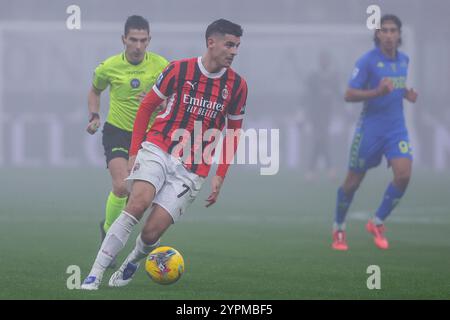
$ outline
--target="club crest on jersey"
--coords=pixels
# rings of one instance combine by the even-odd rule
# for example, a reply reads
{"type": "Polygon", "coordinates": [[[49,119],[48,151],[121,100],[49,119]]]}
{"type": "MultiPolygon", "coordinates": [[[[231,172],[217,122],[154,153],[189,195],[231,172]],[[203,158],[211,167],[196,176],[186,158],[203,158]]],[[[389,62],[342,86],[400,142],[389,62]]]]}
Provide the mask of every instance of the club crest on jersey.
{"type": "Polygon", "coordinates": [[[229,94],[229,92],[226,86],[225,87],[222,91],[222,97],[225,101],[226,100],[229,94]]]}
{"type": "Polygon", "coordinates": [[[138,88],[140,86],[140,82],[139,79],[134,78],[134,80],[133,78],[130,82],[130,86],[133,88],[138,88]]]}

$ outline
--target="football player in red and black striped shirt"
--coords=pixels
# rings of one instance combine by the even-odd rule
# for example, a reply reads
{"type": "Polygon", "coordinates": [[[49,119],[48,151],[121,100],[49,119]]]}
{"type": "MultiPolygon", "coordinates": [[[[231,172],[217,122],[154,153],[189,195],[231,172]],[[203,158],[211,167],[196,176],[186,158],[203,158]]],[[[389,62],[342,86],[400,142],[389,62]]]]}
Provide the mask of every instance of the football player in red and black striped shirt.
{"type": "Polygon", "coordinates": [[[124,246],[133,228],[142,217],[146,209],[153,204],[152,210],[141,233],[136,240],[136,245],[118,271],[113,274],[109,282],[110,286],[124,286],[130,282],[139,265],[139,261],[159,245],[159,239],[169,226],[176,221],[195,198],[210,170],[211,162],[218,136],[207,132],[221,132],[226,124],[227,130],[223,143],[221,160],[215,175],[212,179],[212,191],[207,200],[207,207],[215,203],[229,166],[237,148],[239,133],[243,120],[247,95],[247,82],[230,67],[237,53],[243,31],[240,26],[224,19],[220,19],[209,25],[206,31],[206,39],[207,51],[203,56],[172,62],[162,73],[153,88],[142,101],[134,124],[129,163],[131,187],[131,192],[126,208],[110,228],[99,252],[89,275],[82,285],[82,289],[94,290],[98,288],[105,270],[109,263],[124,246]],[[149,119],[157,107],[167,98],[167,107],[159,113],[151,129],[147,132],[149,119]]]}

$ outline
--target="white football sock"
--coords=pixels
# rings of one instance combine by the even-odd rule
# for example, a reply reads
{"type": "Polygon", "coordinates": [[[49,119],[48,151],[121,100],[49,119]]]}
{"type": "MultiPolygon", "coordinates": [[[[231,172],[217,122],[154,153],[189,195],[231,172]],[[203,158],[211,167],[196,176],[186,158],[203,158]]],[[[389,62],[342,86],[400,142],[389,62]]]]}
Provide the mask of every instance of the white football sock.
{"type": "Polygon", "coordinates": [[[333,225],[333,230],[338,231],[345,231],[346,227],[346,224],[345,223],[339,224],[338,225],[335,221],[333,225]]]}
{"type": "Polygon", "coordinates": [[[136,240],[136,244],[134,249],[132,251],[128,256],[126,260],[134,264],[138,263],[141,259],[145,258],[148,254],[160,245],[160,240],[153,244],[148,245],[144,243],[141,237],[141,234],[139,234],[136,240]]]}
{"type": "Polygon", "coordinates": [[[122,213],[114,222],[109,229],[102,244],[89,275],[93,275],[101,279],[104,272],[111,262],[122,249],[125,245],[133,228],[139,221],[127,212],[122,211],[122,213]]]}
{"type": "Polygon", "coordinates": [[[375,216],[373,219],[373,221],[376,226],[383,225],[384,223],[384,221],[379,218],[375,216]]]}

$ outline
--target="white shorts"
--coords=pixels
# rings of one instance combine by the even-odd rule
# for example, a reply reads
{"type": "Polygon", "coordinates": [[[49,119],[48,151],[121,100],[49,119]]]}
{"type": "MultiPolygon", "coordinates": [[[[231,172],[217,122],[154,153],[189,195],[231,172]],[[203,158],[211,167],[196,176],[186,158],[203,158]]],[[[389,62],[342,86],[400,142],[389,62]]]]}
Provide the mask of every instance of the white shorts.
{"type": "MultiPolygon", "coordinates": [[[[185,168],[180,160],[165,152],[155,145],[149,142],[144,142],[137,155],[136,160],[130,175],[126,180],[130,181],[137,180],[147,181],[155,187],[156,193],[153,203],[159,205],[169,212],[175,222],[181,217],[189,205],[194,201],[204,182],[205,178],[191,172],[185,168]]],[[[132,186],[130,182],[129,188],[132,186]]]]}

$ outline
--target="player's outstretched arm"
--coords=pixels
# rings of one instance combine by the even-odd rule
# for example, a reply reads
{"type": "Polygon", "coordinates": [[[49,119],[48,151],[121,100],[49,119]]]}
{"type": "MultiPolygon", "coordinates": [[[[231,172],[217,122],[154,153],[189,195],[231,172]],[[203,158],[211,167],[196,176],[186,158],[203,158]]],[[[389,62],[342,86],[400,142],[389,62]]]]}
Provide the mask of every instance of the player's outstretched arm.
{"type": "Polygon", "coordinates": [[[411,103],[415,103],[417,101],[418,93],[412,88],[408,89],[407,87],[405,93],[404,98],[411,103]]]}
{"type": "Polygon", "coordinates": [[[211,193],[207,199],[206,202],[207,202],[206,207],[208,207],[212,205],[216,202],[222,185],[224,180],[224,178],[220,176],[217,175],[213,177],[211,183],[211,193]]]}
{"type": "Polygon", "coordinates": [[[93,86],[91,86],[91,88],[88,94],[88,101],[89,119],[89,123],[87,128],[87,132],[90,134],[94,134],[98,129],[100,127],[101,123],[99,115],[100,105],[100,99],[101,91],[97,89],[93,86]]]}
{"type": "Polygon", "coordinates": [[[357,89],[349,87],[345,94],[345,102],[359,102],[378,97],[386,95],[390,93],[394,90],[394,86],[392,80],[388,78],[383,78],[380,82],[377,88],[364,90],[365,89],[357,89]]]}
{"type": "Polygon", "coordinates": [[[212,192],[206,200],[206,207],[210,206],[216,202],[222,185],[230,164],[231,164],[237,149],[238,148],[239,138],[241,131],[243,120],[233,120],[227,119],[227,128],[225,137],[223,140],[222,150],[220,156],[221,162],[218,167],[216,173],[211,182],[212,192]]]}

